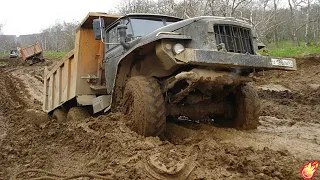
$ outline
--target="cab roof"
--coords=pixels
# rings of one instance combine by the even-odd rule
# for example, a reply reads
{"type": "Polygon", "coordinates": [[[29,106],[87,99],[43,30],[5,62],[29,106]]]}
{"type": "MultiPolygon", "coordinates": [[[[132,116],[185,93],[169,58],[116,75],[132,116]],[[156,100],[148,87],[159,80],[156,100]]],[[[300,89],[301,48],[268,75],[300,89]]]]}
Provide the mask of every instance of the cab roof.
{"type": "Polygon", "coordinates": [[[174,19],[178,21],[183,20],[183,19],[177,17],[164,15],[158,14],[139,13],[132,13],[125,15],[107,14],[108,13],[98,12],[89,12],[88,14],[80,24],[78,28],[92,29],[93,27],[93,19],[102,18],[104,19],[105,24],[106,28],[108,26],[117,20],[121,18],[128,17],[151,17],[149,18],[156,17],[174,19]]]}
{"type": "Polygon", "coordinates": [[[166,15],[161,14],[157,14],[141,13],[130,13],[124,16],[124,17],[126,16],[131,17],[129,16],[140,17],[138,16],[145,17],[155,17],[166,18],[175,19],[179,21],[184,19],[178,17],[166,15]]]}

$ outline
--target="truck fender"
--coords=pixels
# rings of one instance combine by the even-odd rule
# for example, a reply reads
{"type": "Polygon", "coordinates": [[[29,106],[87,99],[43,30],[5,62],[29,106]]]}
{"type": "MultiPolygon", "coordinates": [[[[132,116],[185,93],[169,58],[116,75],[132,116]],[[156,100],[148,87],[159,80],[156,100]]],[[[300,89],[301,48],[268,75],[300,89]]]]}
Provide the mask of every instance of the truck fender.
{"type": "Polygon", "coordinates": [[[106,61],[105,70],[106,81],[107,94],[111,95],[111,107],[107,108],[112,110],[119,105],[120,101],[122,97],[122,92],[127,79],[128,74],[130,71],[132,62],[134,61],[134,57],[137,53],[141,54],[146,54],[150,49],[154,49],[156,43],[163,39],[182,40],[191,40],[191,37],[182,35],[162,34],[158,34],[160,35],[153,37],[155,38],[150,38],[150,40],[139,43],[120,56],[120,58],[115,57],[111,58],[106,61]]]}

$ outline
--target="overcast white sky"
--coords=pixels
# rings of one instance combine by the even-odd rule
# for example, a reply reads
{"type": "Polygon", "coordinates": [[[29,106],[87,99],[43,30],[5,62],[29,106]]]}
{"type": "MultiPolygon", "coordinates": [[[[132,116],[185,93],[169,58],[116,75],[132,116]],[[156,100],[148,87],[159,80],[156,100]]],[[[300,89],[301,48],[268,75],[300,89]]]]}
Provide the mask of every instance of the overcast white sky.
{"type": "Polygon", "coordinates": [[[90,12],[102,12],[115,11],[118,4],[125,0],[49,0],[0,0],[0,24],[4,24],[3,33],[7,35],[22,35],[27,34],[38,33],[42,30],[54,24],[57,20],[69,22],[75,20],[80,21],[90,12]]]}

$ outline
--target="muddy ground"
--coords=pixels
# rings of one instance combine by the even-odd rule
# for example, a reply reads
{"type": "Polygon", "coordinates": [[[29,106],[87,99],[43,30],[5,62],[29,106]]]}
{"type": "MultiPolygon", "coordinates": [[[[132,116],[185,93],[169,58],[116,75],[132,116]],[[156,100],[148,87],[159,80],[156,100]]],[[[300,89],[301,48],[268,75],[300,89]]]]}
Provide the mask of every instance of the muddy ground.
{"type": "MultiPolygon", "coordinates": [[[[56,61],[52,60],[31,66],[26,66],[15,60],[0,60],[0,165],[0,179],[68,179],[77,179],[135,179],[302,179],[299,174],[300,168],[310,160],[320,160],[320,56],[315,55],[298,59],[299,70],[294,72],[282,72],[278,71],[260,72],[257,76],[255,84],[261,98],[261,111],[260,124],[257,130],[245,131],[189,122],[169,123],[166,132],[168,139],[163,141],[154,137],[145,138],[138,135],[125,126],[123,115],[117,113],[88,118],[77,122],[69,122],[62,124],[48,118],[46,114],[41,111],[42,91],[42,73],[45,65],[53,66],[56,61]]],[[[319,173],[314,179],[320,179],[319,173]]]]}

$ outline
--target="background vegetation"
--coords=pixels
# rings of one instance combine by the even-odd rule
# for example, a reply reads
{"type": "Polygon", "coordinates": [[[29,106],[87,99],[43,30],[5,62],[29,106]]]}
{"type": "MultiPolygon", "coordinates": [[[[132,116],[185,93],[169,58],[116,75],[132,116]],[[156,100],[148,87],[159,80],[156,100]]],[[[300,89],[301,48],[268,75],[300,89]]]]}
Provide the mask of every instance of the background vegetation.
{"type": "MultiPolygon", "coordinates": [[[[307,54],[320,52],[320,0],[124,0],[117,6],[117,14],[138,13],[153,13],[170,15],[185,18],[200,16],[215,16],[234,17],[242,19],[251,23],[259,40],[266,44],[268,49],[268,54],[274,56],[299,56],[307,54]]],[[[55,58],[59,58],[72,49],[74,45],[75,31],[79,23],[78,21],[70,22],[64,22],[56,21],[53,25],[43,30],[38,34],[24,35],[16,37],[1,35],[1,28],[4,26],[0,24],[0,54],[7,54],[9,50],[18,46],[23,47],[33,44],[38,40],[45,52],[45,56],[55,58]]]]}
{"type": "MultiPolygon", "coordinates": [[[[297,46],[293,46],[291,42],[287,41],[283,41],[278,43],[278,48],[274,43],[266,44],[267,48],[267,53],[266,53],[261,50],[260,49],[260,54],[265,55],[276,56],[281,57],[285,57],[302,56],[310,54],[315,54],[320,53],[320,47],[318,46],[311,45],[309,46],[301,46],[303,45],[297,46]]],[[[301,44],[303,43],[302,41],[301,44]]]]}
{"type": "Polygon", "coordinates": [[[64,57],[67,53],[68,52],[58,52],[50,50],[47,50],[46,52],[45,50],[43,56],[48,59],[60,59],[64,57]]]}

